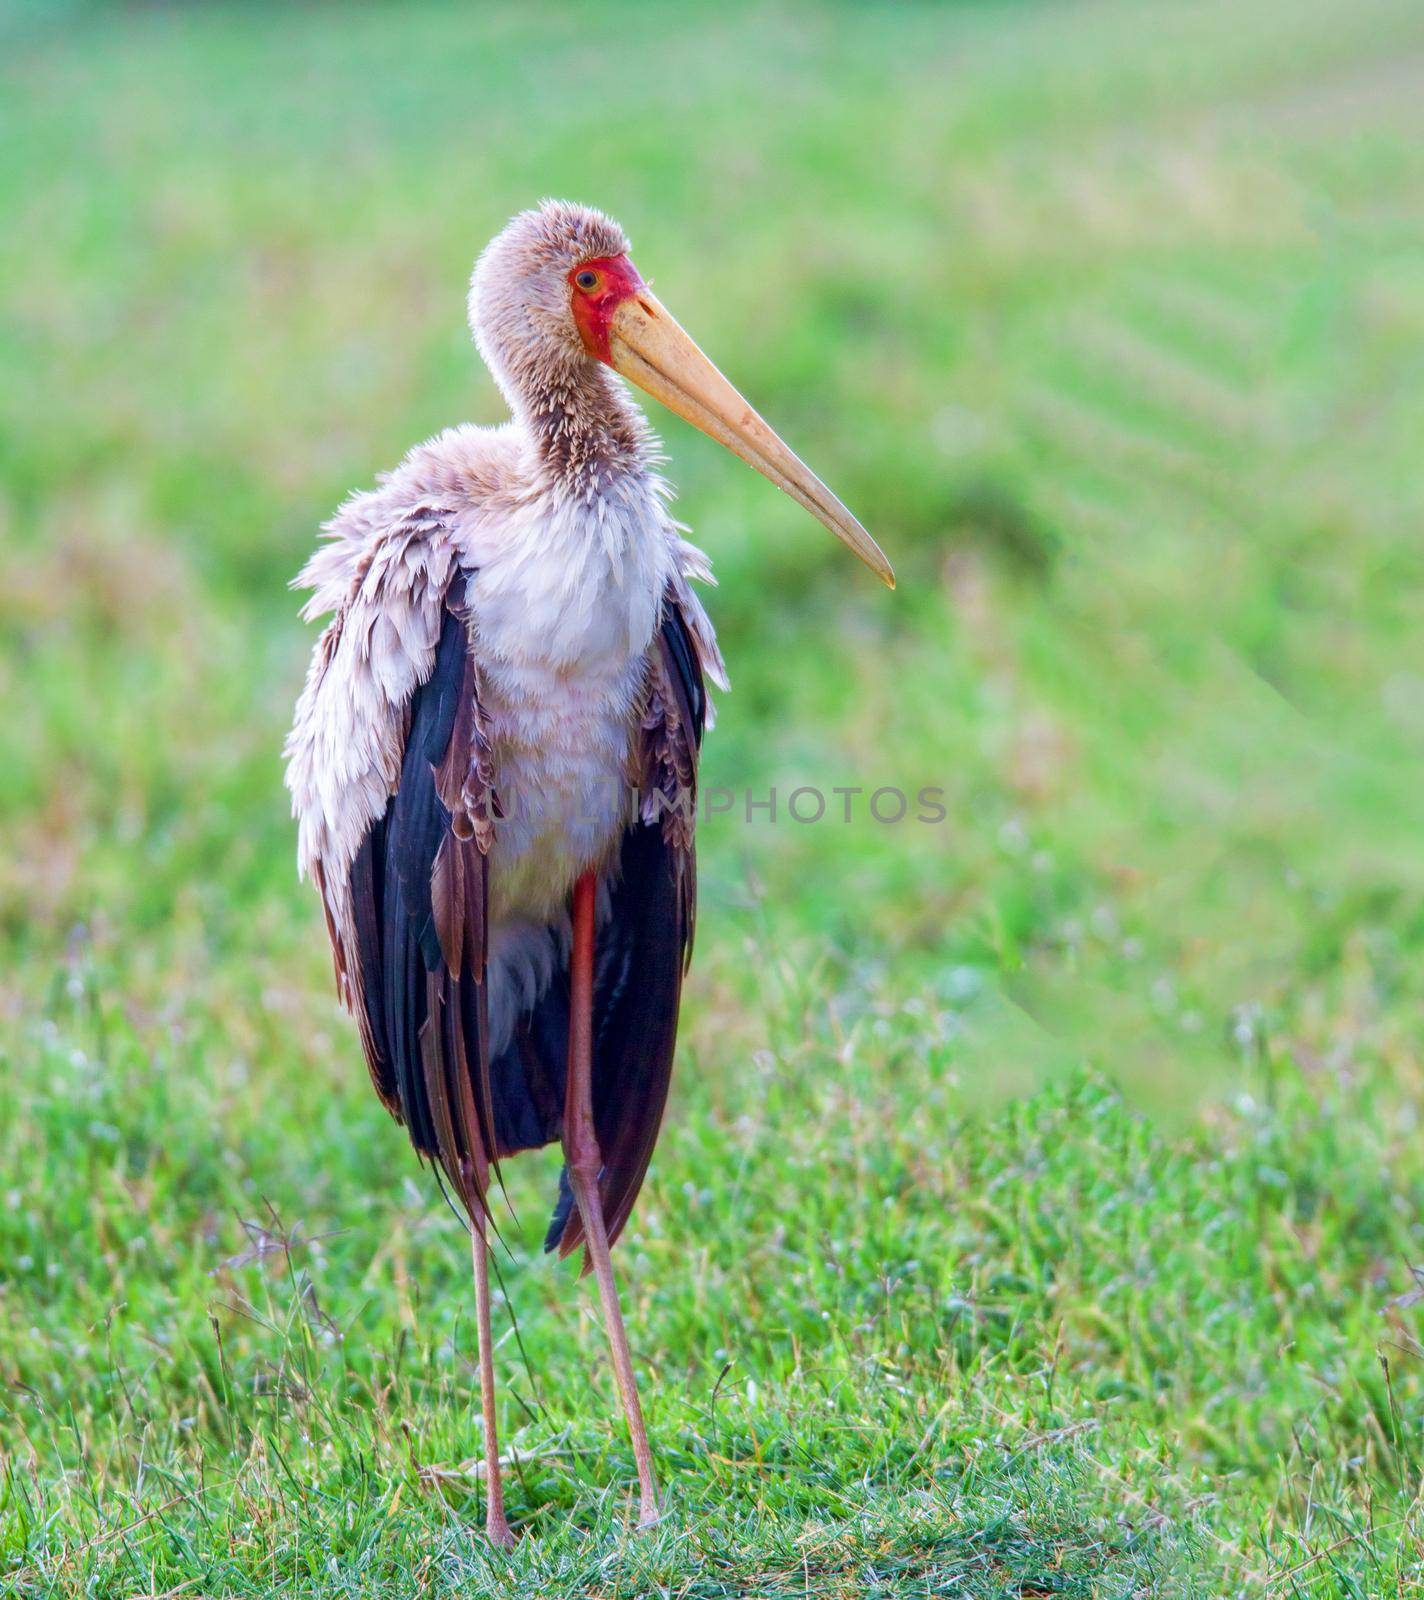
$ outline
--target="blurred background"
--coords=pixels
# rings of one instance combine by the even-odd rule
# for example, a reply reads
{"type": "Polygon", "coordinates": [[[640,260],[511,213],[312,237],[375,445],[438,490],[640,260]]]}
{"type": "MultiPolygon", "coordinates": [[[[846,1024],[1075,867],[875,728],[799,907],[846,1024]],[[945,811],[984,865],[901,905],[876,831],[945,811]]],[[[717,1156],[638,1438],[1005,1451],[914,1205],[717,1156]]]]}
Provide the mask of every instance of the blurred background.
{"type": "Polygon", "coordinates": [[[541,6],[461,18],[445,7],[103,10],[60,32],[20,27],[7,76],[0,430],[6,849],[0,915],[22,990],[82,923],[135,995],[174,1005],[195,985],[327,1014],[316,905],[295,883],[278,752],[310,641],[284,588],[338,500],[443,425],[502,415],[462,318],[471,258],[511,212],[549,192],[593,202],[622,219],[663,299],[880,537],[902,574],[899,594],[879,595],[806,518],[674,419],[659,414],[681,506],[722,581],[711,603],[734,676],[704,773],[740,803],[704,829],[706,917],[693,1014],[739,986],[749,937],[829,968],[840,1005],[917,1010],[916,1064],[978,1095],[1021,1089],[1055,1066],[1092,1058],[1150,1099],[1191,1100],[1235,1074],[1239,1012],[1381,960],[1408,986],[1421,876],[1424,430],[1420,17],[1408,3],[1305,7],[853,6],[726,9],[699,19],[645,4],[609,13],[541,6]],[[744,813],[739,797],[803,784],[944,788],[945,824],[803,824],[744,813]]]}
{"type": "MultiPolygon", "coordinates": [[[[315,894],[297,881],[279,750],[313,639],[286,588],[339,499],[446,424],[503,415],[463,322],[471,260],[511,213],[549,193],[594,203],[622,220],[662,300],[885,545],[901,584],[886,594],[790,502],[674,418],[658,413],[683,516],[721,579],[709,600],[734,680],[705,751],[704,784],[783,797],[776,817],[715,816],[702,828],[702,908],[672,1139],[655,1166],[650,1234],[670,1197],[708,1182],[707,1149],[761,1119],[814,1161],[815,1094],[855,1057],[879,1116],[933,1126],[1089,1069],[1170,1128],[1269,1090],[1269,1039],[1285,1029],[1304,1063],[1366,1050],[1414,1105],[1424,971],[1424,361],[1424,13],[1410,0],[1171,4],[730,4],[631,5],[12,8],[0,74],[0,700],[0,1012],[8,1101],[9,1259],[49,1260],[54,1240],[111,1203],[201,1303],[212,1252],[261,1194],[309,1216],[380,1229],[399,1190],[413,1231],[430,1197],[369,1091],[351,1026],[337,1012],[315,894]],[[943,789],[944,822],[793,821],[783,801],[801,785],[943,789]]],[[[13,1371],[39,1384],[48,1323],[8,1297],[13,1371]]]]}
{"type": "Polygon", "coordinates": [[[739,792],[738,808],[705,828],[705,942],[692,1004],[705,1012],[757,936],[833,969],[841,1004],[924,1008],[919,1065],[996,1094],[1087,1055],[1151,1097],[1183,1098],[1234,1073],[1236,1013],[1363,960],[1392,959],[1420,893],[1424,640],[1421,120],[1417,10],[1388,3],[1310,8],[1173,7],[1094,12],[1070,6],[772,8],[693,20],[650,6],[596,15],[572,6],[458,18],[440,6],[252,13],[200,7],[96,13],[74,33],[22,36],[7,92],[2,413],[6,859],[0,911],[22,973],[82,925],[123,958],[129,988],[253,984],[254,960],[303,1013],[326,990],[314,900],[294,884],[278,752],[310,642],[284,589],[338,500],[443,425],[503,413],[467,338],[462,303],[472,257],[512,211],[549,192],[590,201],[622,219],[663,298],[878,534],[900,568],[901,592],[882,596],[796,511],[674,419],[659,414],[681,507],[722,580],[712,604],[733,674],[704,781],[739,792]],[[945,824],[876,824],[863,801],[815,826],[745,811],[739,796],[805,784],[944,788],[945,824]]]}

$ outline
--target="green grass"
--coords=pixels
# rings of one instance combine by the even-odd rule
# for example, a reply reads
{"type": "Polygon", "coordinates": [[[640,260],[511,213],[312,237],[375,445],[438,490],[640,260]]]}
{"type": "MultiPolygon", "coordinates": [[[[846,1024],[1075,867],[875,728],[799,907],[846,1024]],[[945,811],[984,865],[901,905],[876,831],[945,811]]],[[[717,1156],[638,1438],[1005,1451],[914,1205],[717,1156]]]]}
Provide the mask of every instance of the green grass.
{"type": "Polygon", "coordinates": [[[292,1595],[1339,1597],[1422,1595],[1424,983],[1424,364],[1424,19],[1410,2],[688,7],[621,7],[17,8],[0,28],[0,704],[0,1592],[8,1596],[292,1595]],[[338,498],[445,423],[500,414],[461,323],[469,261],[509,212],[546,192],[597,202],[623,219],[662,298],[882,539],[902,578],[888,596],[760,479],[663,416],[682,508],[723,579],[711,601],[735,680],[705,754],[707,785],[780,795],[777,823],[714,817],[703,828],[702,912],[674,1106],[620,1263],[669,1516],[651,1537],[629,1531],[631,1464],[591,1293],[537,1253],[556,1162],[515,1166],[497,1357],[518,1551],[484,1551],[468,1258],[459,1228],[375,1100],[335,1001],[314,895],[295,881],[278,751],[309,645],[284,587],[338,498]],[[944,789],[945,824],[790,823],[785,798],[801,784],[944,789]]]}

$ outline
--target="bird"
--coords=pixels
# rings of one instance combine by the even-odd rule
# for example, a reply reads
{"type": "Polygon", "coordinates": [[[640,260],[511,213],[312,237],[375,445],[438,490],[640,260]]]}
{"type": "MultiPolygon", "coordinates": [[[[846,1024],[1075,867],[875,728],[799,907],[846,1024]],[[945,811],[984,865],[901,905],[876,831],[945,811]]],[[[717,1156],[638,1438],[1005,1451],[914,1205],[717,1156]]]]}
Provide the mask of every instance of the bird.
{"type": "Polygon", "coordinates": [[[300,869],[320,894],[340,1001],[353,1017],[375,1092],[468,1215],[472,1245],[484,1457],[485,1535],[493,1546],[511,1546],[498,1445],[489,1277],[493,1189],[509,1156],[559,1141],[564,1160],[545,1246],[594,1274],[639,1483],[639,1527],[659,1520],[658,1490],[610,1250],[627,1223],[653,1151],[669,1090],[682,986],[694,935],[696,786],[701,741],[714,716],[708,687],[729,688],[714,629],[692,584],[712,581],[707,559],[672,516],[660,445],[628,386],[639,388],[735,453],[813,514],[891,588],[894,573],[875,540],[722,375],[650,291],[620,224],[589,206],[548,199],[512,218],[476,259],[467,302],[473,340],[511,412],[500,426],[456,425],[412,449],[397,467],[342,503],[292,587],[310,591],[302,619],[329,618],[315,645],[284,751],[300,869]]]}

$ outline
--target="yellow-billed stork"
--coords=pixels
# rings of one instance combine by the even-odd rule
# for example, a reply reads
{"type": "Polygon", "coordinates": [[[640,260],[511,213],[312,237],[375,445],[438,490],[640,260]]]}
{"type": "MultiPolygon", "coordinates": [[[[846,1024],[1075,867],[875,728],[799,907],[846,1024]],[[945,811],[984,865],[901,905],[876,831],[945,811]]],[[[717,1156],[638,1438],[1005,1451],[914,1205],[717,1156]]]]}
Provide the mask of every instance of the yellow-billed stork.
{"type": "Polygon", "coordinates": [[[710,578],[706,561],[671,518],[653,436],[618,373],[742,457],[814,514],[889,585],[892,568],[861,525],[724,378],[648,290],[618,224],[584,206],[550,201],[515,217],[479,257],[468,294],[472,334],[513,414],[502,427],[455,426],[414,450],[372,490],[348,498],[296,583],[313,591],[303,616],[333,615],[317,644],[286,751],[302,868],[321,892],[341,999],[355,1018],[377,1095],[453,1187],[472,1222],[489,1539],[509,1544],[496,1435],[487,1253],[489,1174],[502,1157],[561,1139],[565,1162],[546,1246],[566,1255],[582,1245],[597,1282],[640,1483],[640,1524],[658,1518],[653,1470],[610,1258],[645,1174],[666,1100],[695,904],[694,821],[699,740],[711,717],[703,680],[727,687],[713,630],[689,580],[710,578]]]}

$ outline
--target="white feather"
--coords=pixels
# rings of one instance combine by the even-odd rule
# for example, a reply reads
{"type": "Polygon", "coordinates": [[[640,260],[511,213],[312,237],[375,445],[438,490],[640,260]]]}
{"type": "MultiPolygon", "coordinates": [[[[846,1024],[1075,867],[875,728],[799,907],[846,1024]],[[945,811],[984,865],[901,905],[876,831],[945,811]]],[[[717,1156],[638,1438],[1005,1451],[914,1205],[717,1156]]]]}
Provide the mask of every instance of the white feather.
{"type": "MultiPolygon", "coordinates": [[[[356,849],[398,784],[410,698],[431,671],[446,592],[458,568],[471,574],[466,594],[504,817],[498,824],[491,860],[492,956],[501,948],[502,927],[559,925],[577,873],[608,861],[631,814],[627,764],[646,659],[668,582],[674,585],[707,675],[721,686],[727,683],[710,624],[687,579],[710,576],[705,556],[683,538],[667,512],[667,487],[647,468],[620,471],[592,503],[538,482],[537,464],[514,430],[461,427],[417,448],[376,490],[349,499],[327,529],[329,537],[297,581],[315,588],[305,613],[321,603],[337,612],[318,644],[286,747],[302,873],[320,863],[335,917],[346,920],[345,882],[356,849]]],[[[508,950],[526,960],[534,944],[514,940],[508,950]]]]}

